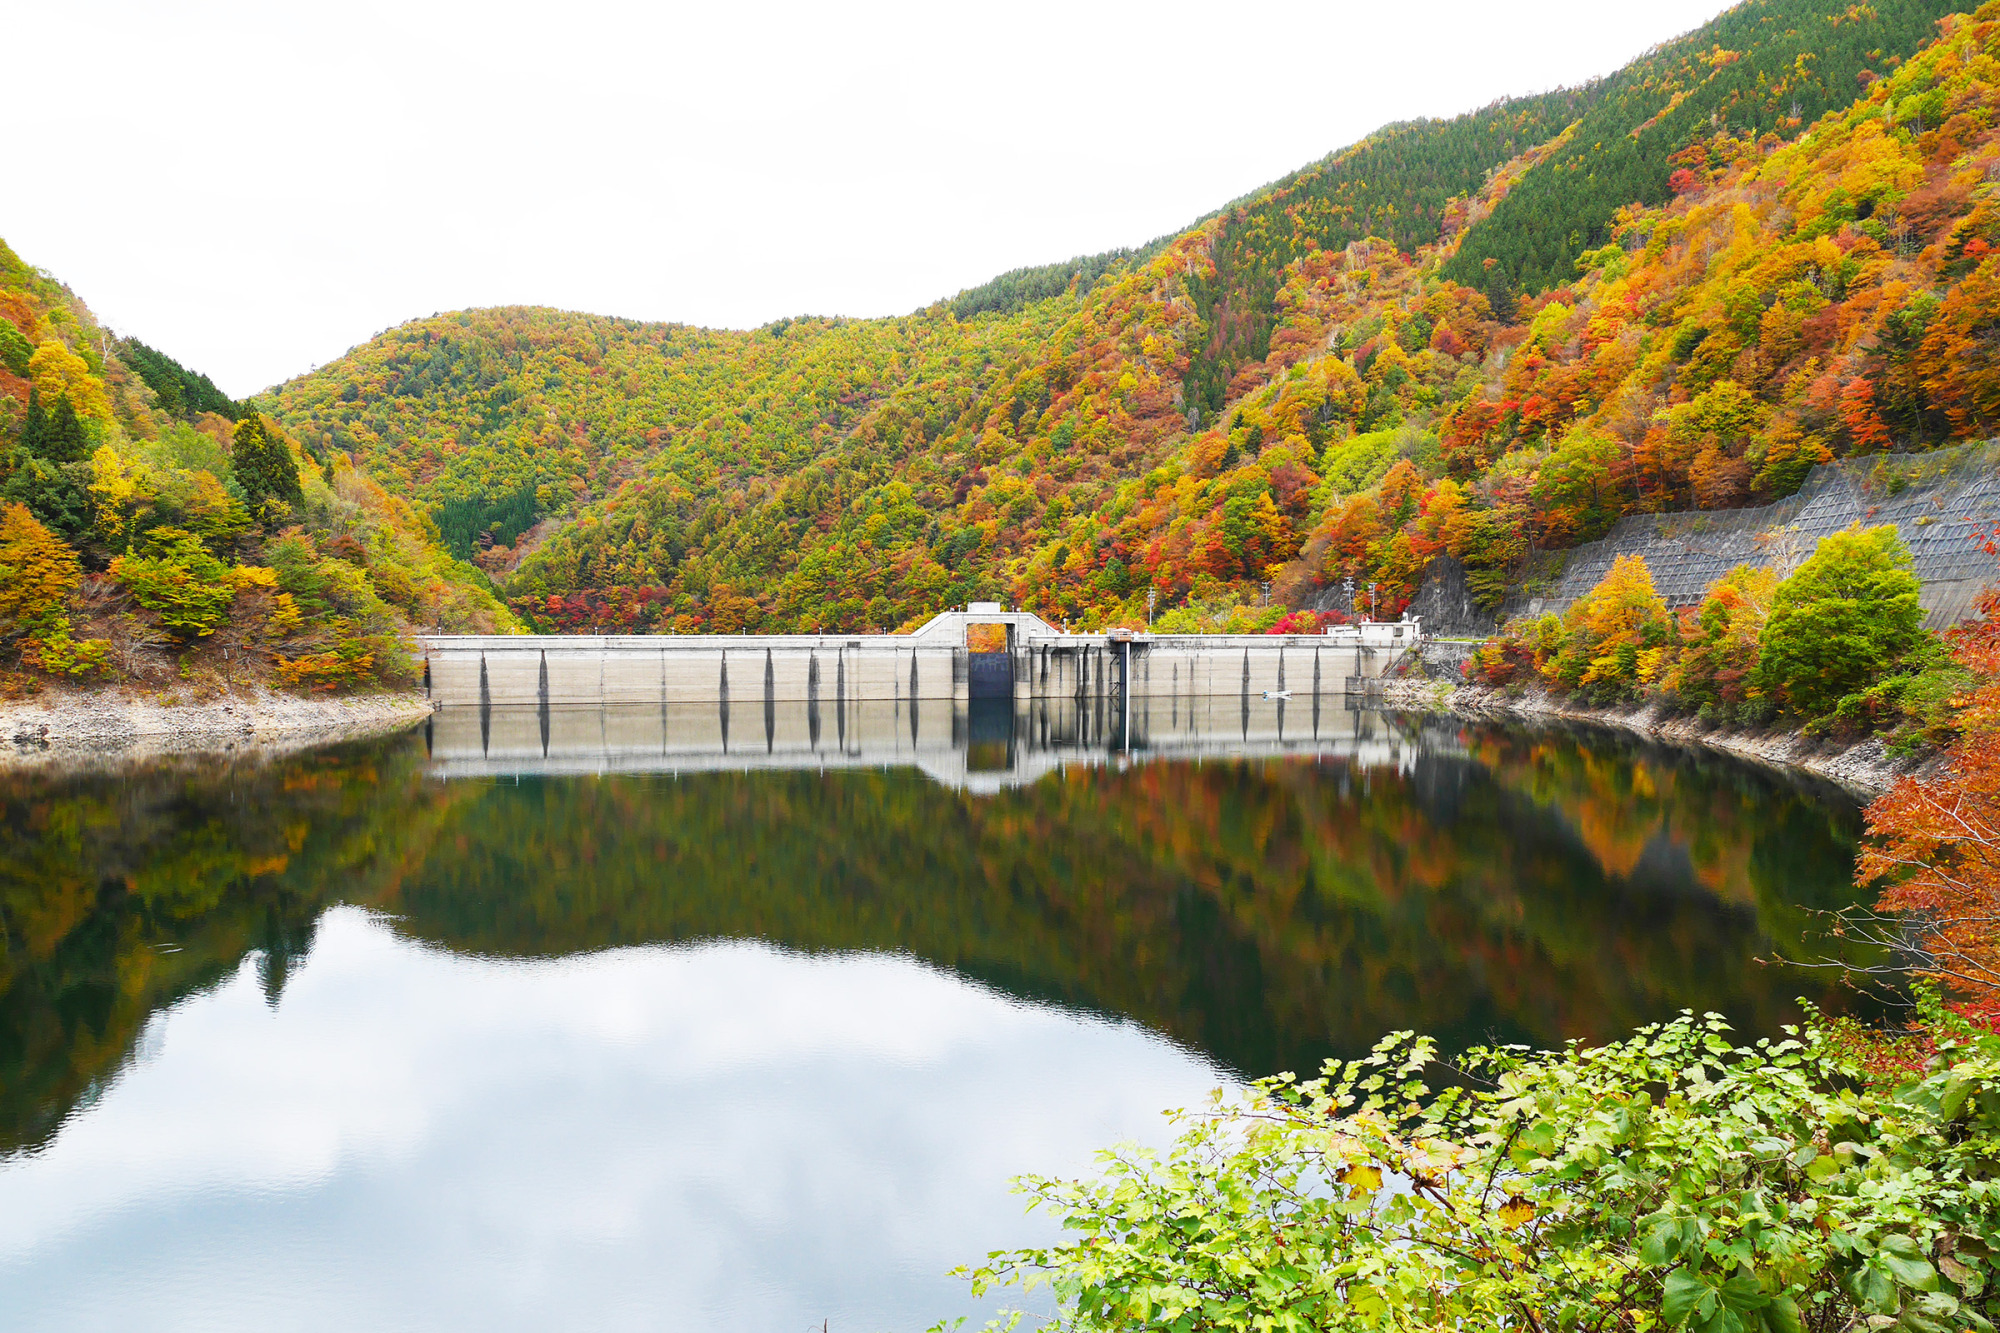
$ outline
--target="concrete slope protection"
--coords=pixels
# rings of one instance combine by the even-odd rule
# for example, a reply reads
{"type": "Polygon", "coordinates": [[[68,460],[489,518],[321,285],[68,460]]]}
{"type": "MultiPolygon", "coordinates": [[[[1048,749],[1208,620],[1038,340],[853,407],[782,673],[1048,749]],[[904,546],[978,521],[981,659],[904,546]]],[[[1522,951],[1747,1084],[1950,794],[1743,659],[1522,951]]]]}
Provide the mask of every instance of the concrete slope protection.
{"type": "Polygon", "coordinates": [[[1985,441],[1919,454],[1887,454],[1850,458],[1816,466],[1796,494],[1764,507],[1626,516],[1603,539],[1575,548],[1551,589],[1521,591],[1501,609],[1499,620],[1563,610],[1594,588],[1619,556],[1644,556],[1658,592],[1670,608],[1698,605],[1712,582],[1738,565],[1773,567],[1786,574],[1807,559],[1821,538],[1854,525],[1893,524],[1912,553],[1930,629],[1944,629],[1974,614],[1975,598],[2000,572],[1981,543],[2000,521],[2000,441],[1985,441]]]}

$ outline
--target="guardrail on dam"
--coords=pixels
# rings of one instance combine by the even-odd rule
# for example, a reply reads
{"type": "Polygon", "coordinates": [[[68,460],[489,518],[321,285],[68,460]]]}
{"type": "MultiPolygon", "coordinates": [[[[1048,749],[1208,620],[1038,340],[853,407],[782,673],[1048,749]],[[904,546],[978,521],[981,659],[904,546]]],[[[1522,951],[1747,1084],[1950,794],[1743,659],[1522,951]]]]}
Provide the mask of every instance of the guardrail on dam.
{"type": "Polygon", "coordinates": [[[532,707],[691,703],[860,702],[1011,697],[1017,700],[1108,697],[1169,699],[1233,695],[1342,695],[1377,677],[1420,640],[1416,622],[1341,627],[1319,635],[1156,635],[1119,631],[1103,634],[1064,634],[1032,614],[976,603],[965,610],[942,613],[908,635],[427,636],[420,638],[427,691],[437,706],[532,707]],[[987,654],[968,651],[967,630],[985,624],[1005,627],[1007,648],[987,654]]]}

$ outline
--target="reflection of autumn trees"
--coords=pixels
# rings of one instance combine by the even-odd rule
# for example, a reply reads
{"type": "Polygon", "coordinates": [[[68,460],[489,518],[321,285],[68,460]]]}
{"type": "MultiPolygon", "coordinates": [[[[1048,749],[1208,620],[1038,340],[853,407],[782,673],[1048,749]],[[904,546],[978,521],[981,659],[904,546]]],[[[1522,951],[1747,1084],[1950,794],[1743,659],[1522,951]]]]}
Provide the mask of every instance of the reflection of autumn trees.
{"type": "Polygon", "coordinates": [[[352,901],[396,913],[398,930],[460,952],[543,956],[655,942],[754,937],[799,950],[898,950],[1021,996],[1134,1018],[1248,1072],[1307,1067],[1405,1026],[1459,1041],[1603,1036],[1687,1007],[1724,1010],[1751,1028],[1772,1029],[1810,980],[1756,966],[1757,955],[1798,947],[1807,908],[1847,902],[1856,819],[1846,807],[1735,766],[1558,734],[1472,731],[1400,773],[1335,762],[1160,764],[1072,773],[990,799],[967,798],[912,773],[748,774],[440,784],[425,780],[414,739],[208,773],[177,771],[40,786],[15,776],[0,784],[5,869],[0,869],[0,1146],[40,1143],[87,1088],[118,1067],[154,1009],[229,975],[253,949],[274,995],[325,905],[352,901]]]}
{"type": "Polygon", "coordinates": [[[1158,765],[1064,777],[987,800],[965,799],[909,774],[749,775],[496,786],[454,809],[439,855],[404,878],[393,904],[407,930],[459,949],[541,954],[648,941],[754,936],[805,949],[900,949],[1018,992],[1130,1015],[1248,1070],[1303,1066],[1406,1025],[1469,1041],[1491,1031],[1530,1041],[1608,1034],[1686,1006],[1722,1009],[1754,1027],[1775,1027],[1808,980],[1757,966],[1756,956],[1797,945],[1808,907],[1846,902],[1855,819],[1782,782],[1686,758],[1579,748],[1569,737],[1479,735],[1471,760],[1428,757],[1410,774],[1314,763],[1158,765]]]}

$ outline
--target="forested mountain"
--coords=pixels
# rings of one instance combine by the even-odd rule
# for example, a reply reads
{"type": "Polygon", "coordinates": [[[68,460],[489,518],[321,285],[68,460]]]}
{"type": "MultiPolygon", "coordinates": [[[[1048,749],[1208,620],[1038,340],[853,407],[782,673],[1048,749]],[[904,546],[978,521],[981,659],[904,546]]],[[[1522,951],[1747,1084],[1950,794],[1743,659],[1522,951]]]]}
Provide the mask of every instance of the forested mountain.
{"type": "Polygon", "coordinates": [[[1468,201],[1503,167],[1553,139],[1597,103],[1602,85],[1504,101],[1456,119],[1395,124],[1225,210],[1210,249],[1214,272],[1190,275],[1188,286],[1207,335],[1192,363],[1187,381],[1191,406],[1211,419],[1233,395],[1233,377],[1245,366],[1265,359],[1282,316],[1276,300],[1291,267],[1306,256],[1375,237],[1412,252],[1465,224],[1468,201]]]}
{"type": "Polygon", "coordinates": [[[1352,577],[1393,613],[1434,554],[1458,555],[1489,602],[1529,573],[1536,552],[1585,540],[1630,510],[1742,504],[1788,492],[1816,460],[1845,452],[1919,448],[1993,429],[1981,341],[2000,296],[1981,174],[1994,154],[1993,9],[1931,21],[1943,6],[1753,0],[1599,83],[1386,130],[1142,250],[1019,272],[902,319],[782,321],[752,332],[707,331],[522,308],[465,312],[409,323],[257,401],[314,450],[357,459],[418,499],[535,624],[696,628],[893,628],[970,597],[996,596],[1078,624],[1142,620],[1150,594],[1171,625],[1265,622],[1261,601],[1323,606],[1352,577]]]}
{"type": "Polygon", "coordinates": [[[315,689],[407,681],[412,673],[402,633],[414,623],[494,629],[514,624],[479,572],[444,555],[426,519],[350,465],[299,445],[257,412],[244,412],[204,376],[136,340],[115,340],[67,289],[26,265],[0,241],[0,696],[36,689],[50,677],[209,690],[256,681],[315,689]]]}
{"type": "Polygon", "coordinates": [[[947,303],[952,313],[962,321],[983,313],[1009,313],[1076,289],[1082,295],[1113,270],[1126,268],[1158,251],[1167,238],[1136,250],[1120,249],[1089,256],[1078,256],[1066,262],[1012,270],[977,286],[960,292],[947,303]]]}
{"type": "Polygon", "coordinates": [[[1720,134],[1751,143],[1768,134],[1788,138],[1824,114],[1843,108],[1935,34],[1937,19],[1969,7],[1949,0],[1873,0],[1865,4],[1802,4],[1794,0],[1749,0],[1689,35],[1660,47],[1606,79],[1565,140],[1469,233],[1442,271],[1457,281],[1482,288],[1497,303],[1505,292],[1538,293],[1572,278],[1577,255],[1607,243],[1616,211],[1627,204],[1661,205],[1671,196],[1676,170],[1686,168],[1685,182],[1699,181],[1707,159],[1700,146],[1720,134]]]}

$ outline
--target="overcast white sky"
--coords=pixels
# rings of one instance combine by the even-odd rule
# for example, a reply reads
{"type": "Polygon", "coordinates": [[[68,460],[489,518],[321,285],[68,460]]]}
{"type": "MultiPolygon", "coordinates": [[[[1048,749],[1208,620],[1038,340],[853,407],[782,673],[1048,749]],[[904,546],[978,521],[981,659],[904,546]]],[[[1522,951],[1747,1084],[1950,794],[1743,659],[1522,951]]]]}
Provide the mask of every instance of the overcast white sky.
{"type": "Polygon", "coordinates": [[[796,313],[875,315],[906,312],[1010,268],[1148,241],[1393,119],[1460,113],[1496,98],[1592,78],[1719,12],[1720,0],[1361,3],[1112,4],[1051,0],[980,6],[931,3],[670,3],[407,0],[281,5],[202,0],[15,0],[8,8],[7,114],[18,160],[0,187],[0,233],[24,259],[64,279],[114,328],[160,347],[240,397],[308,369],[402,320],[458,307],[523,303],[740,328],[796,313]]]}

